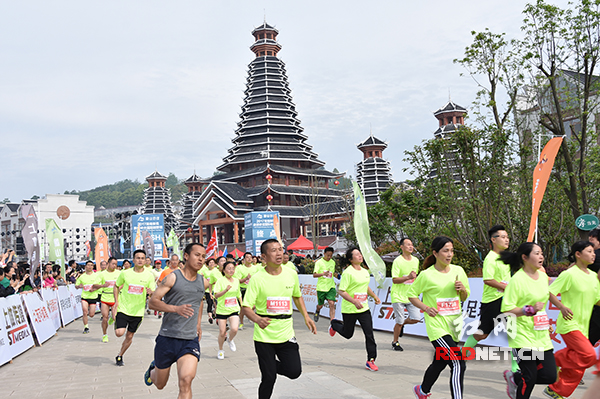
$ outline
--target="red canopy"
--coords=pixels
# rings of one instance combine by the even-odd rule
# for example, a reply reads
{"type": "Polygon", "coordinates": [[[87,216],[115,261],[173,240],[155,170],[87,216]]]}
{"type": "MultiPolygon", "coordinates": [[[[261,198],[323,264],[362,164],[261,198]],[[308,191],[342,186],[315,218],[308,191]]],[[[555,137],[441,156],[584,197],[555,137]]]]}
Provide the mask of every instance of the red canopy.
{"type": "MultiPolygon", "coordinates": [[[[294,250],[310,250],[314,249],[313,243],[312,242],[302,235],[300,235],[298,239],[291,244],[287,246],[287,250],[291,249],[294,250]]],[[[318,246],[318,249],[324,249],[327,247],[325,246],[318,246]]]]}
{"type": "Polygon", "coordinates": [[[232,252],[233,256],[236,258],[240,258],[245,254],[239,250],[236,247],[232,252]]]}

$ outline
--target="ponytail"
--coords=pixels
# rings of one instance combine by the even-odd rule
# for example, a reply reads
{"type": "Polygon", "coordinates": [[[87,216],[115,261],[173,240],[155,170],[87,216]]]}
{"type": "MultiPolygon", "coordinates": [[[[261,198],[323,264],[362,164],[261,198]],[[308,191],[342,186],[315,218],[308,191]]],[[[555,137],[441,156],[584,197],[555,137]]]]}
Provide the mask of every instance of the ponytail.
{"type": "Polygon", "coordinates": [[[592,243],[588,241],[577,241],[572,245],[571,250],[567,258],[571,263],[575,263],[576,261],[576,255],[575,257],[576,252],[581,252],[588,247],[590,246],[594,247],[592,243]]]}
{"type": "MultiPolygon", "coordinates": [[[[433,239],[432,243],[431,248],[433,252],[438,252],[449,242],[453,244],[453,240],[447,237],[443,236],[438,236],[433,239]]],[[[436,263],[436,257],[432,254],[425,259],[421,268],[422,271],[429,267],[436,263]]]]}
{"type": "Polygon", "coordinates": [[[536,246],[538,246],[538,244],[531,242],[527,242],[522,244],[518,247],[517,252],[503,251],[500,254],[500,260],[509,265],[511,270],[511,275],[514,275],[523,265],[523,261],[522,256],[524,255],[528,257],[536,246]]]}

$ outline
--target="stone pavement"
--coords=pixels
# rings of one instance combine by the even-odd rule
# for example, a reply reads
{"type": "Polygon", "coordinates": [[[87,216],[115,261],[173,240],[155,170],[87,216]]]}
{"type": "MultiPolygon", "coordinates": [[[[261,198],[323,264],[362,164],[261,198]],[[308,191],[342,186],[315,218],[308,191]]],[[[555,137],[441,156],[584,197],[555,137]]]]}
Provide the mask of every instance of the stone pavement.
{"type": "MultiPolygon", "coordinates": [[[[81,398],[132,399],[145,397],[164,398],[177,398],[177,371],[172,367],[170,381],[162,392],[143,384],[143,374],[153,357],[154,339],[161,323],[154,315],[146,317],[124,357],[125,367],[117,367],[114,360],[121,343],[109,329],[110,343],[102,343],[99,314],[90,321],[91,334],[83,335],[81,321],[77,320],[61,330],[41,347],[31,349],[0,368],[0,398],[81,398]]],[[[316,336],[307,331],[301,316],[295,311],[294,322],[303,364],[303,375],[295,381],[279,376],[273,398],[289,399],[366,398],[413,398],[412,387],[419,383],[433,355],[432,345],[425,338],[405,337],[400,340],[406,351],[398,352],[391,350],[391,332],[374,332],[379,351],[377,363],[381,371],[371,372],[364,368],[366,354],[362,332],[358,327],[353,338],[348,341],[337,335],[332,338],[327,333],[328,319],[322,317],[317,326],[319,331],[316,336]]],[[[252,335],[253,325],[248,323],[235,339],[238,350],[232,353],[225,343],[225,360],[217,360],[217,327],[203,321],[202,356],[193,385],[194,398],[256,398],[260,375],[253,346],[252,335]]],[[[507,399],[502,372],[509,365],[506,361],[470,361],[468,365],[465,380],[465,398],[471,399],[478,398],[507,399]]],[[[450,398],[448,368],[434,385],[432,399],[450,398]]],[[[589,369],[585,378],[586,386],[579,387],[572,398],[580,398],[594,377],[589,369]]],[[[536,386],[532,398],[543,398],[543,386],[536,386]]]]}

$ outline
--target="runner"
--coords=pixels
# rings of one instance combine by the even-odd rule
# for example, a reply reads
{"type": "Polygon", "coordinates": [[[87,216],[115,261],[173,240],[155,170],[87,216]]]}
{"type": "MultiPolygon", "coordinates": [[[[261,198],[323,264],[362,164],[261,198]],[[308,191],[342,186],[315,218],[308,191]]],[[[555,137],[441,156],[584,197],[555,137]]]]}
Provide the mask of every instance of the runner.
{"type": "Polygon", "coordinates": [[[471,294],[467,276],[462,267],[451,264],[454,253],[453,242],[449,237],[439,236],[432,241],[432,255],[426,258],[423,264],[423,270],[416,278],[407,294],[411,303],[424,312],[427,334],[429,339],[436,350],[433,361],[426,371],[421,384],[414,387],[413,392],[418,399],[425,399],[431,396],[431,389],[441,373],[448,365],[451,369],[450,384],[451,395],[453,399],[459,399],[463,398],[464,378],[467,363],[449,349],[458,347],[458,332],[454,321],[462,317],[461,304],[471,294]],[[449,351],[447,358],[437,356],[439,347],[449,351]],[[422,294],[422,301],[418,298],[422,294]]]}
{"type": "Polygon", "coordinates": [[[103,333],[102,342],[107,343],[108,341],[107,329],[109,324],[112,325],[117,313],[115,305],[114,292],[114,287],[117,279],[120,273],[116,268],[118,262],[116,258],[110,257],[108,261],[107,269],[99,273],[100,283],[103,287],[101,293],[101,311],[102,319],[101,324],[103,333]],[[109,311],[110,313],[110,319],[109,316],[109,311]]]}
{"type": "Polygon", "coordinates": [[[83,333],[87,334],[90,332],[88,324],[88,317],[93,318],[95,314],[96,305],[98,297],[98,290],[102,288],[98,273],[94,273],[94,263],[88,260],[85,265],[85,272],[77,278],[75,288],[79,289],[83,289],[81,296],[81,303],[83,315],[82,319],[84,326],[83,333]]]}
{"type": "MultiPolygon", "coordinates": [[[[242,298],[244,297],[247,287],[252,275],[258,271],[258,267],[252,264],[252,255],[249,251],[244,254],[242,265],[235,268],[234,278],[238,279],[242,298]]],[[[244,315],[242,311],[239,317],[239,325],[243,330],[244,315]]]]}
{"type": "Polygon", "coordinates": [[[221,274],[221,277],[223,272],[223,267],[227,259],[223,256],[219,256],[216,261],[217,262],[218,270],[221,274]]]}
{"type": "Polygon", "coordinates": [[[562,315],[558,318],[556,332],[560,334],[567,347],[555,353],[556,364],[559,368],[559,380],[544,389],[544,394],[550,398],[559,399],[570,396],[575,390],[582,379],[586,369],[596,364],[596,352],[588,338],[589,321],[594,305],[600,301],[600,285],[595,273],[589,270],[588,266],[594,263],[595,255],[592,244],[588,241],[579,241],[572,245],[568,259],[575,264],[561,273],[558,277],[550,286],[550,291],[553,296],[561,294],[561,300],[557,303],[562,315]]]}
{"type": "Polygon", "coordinates": [[[353,336],[355,329],[356,322],[358,321],[363,331],[367,353],[366,369],[373,371],[378,371],[378,367],[374,363],[377,356],[377,347],[373,332],[373,324],[368,302],[368,297],[372,297],[377,305],[381,303],[377,295],[369,288],[370,276],[369,271],[361,266],[363,262],[363,257],[359,249],[355,247],[350,247],[346,253],[346,260],[349,265],[343,272],[338,289],[339,295],[343,298],[341,309],[343,321],[332,319],[329,329],[329,334],[333,337],[337,331],[344,338],[349,339],[353,336]]]}
{"type": "Polygon", "coordinates": [[[313,277],[318,279],[316,288],[317,294],[317,299],[318,303],[314,315],[314,321],[318,322],[321,310],[326,299],[328,303],[330,320],[335,319],[335,304],[337,297],[337,293],[333,276],[335,272],[336,264],[332,258],[334,250],[332,247],[326,247],[322,258],[315,263],[313,277]]]}
{"type": "Polygon", "coordinates": [[[129,260],[125,259],[122,264],[122,268],[123,270],[127,270],[131,268],[131,262],[129,260]]]}
{"type": "Polygon", "coordinates": [[[511,381],[507,381],[507,392],[509,397],[521,399],[530,397],[535,384],[549,384],[555,382],[557,377],[556,365],[549,333],[549,324],[547,315],[545,311],[546,305],[551,295],[548,288],[548,276],[541,270],[544,260],[542,249],[536,244],[529,241],[520,245],[516,253],[505,251],[501,252],[500,257],[502,261],[510,265],[512,277],[506,288],[502,301],[501,311],[511,313],[517,316],[514,338],[509,335],[508,342],[518,363],[520,371],[515,372],[513,376],[516,389],[512,386],[511,381]]]}
{"type": "MultiPolygon", "coordinates": [[[[592,314],[590,321],[589,330],[589,342],[593,345],[600,340],[600,306],[594,306],[592,314]]],[[[594,263],[588,267],[588,268],[596,273],[600,273],[600,229],[595,229],[590,232],[589,236],[589,240],[593,245],[596,256],[594,263]]]]}
{"type": "Polygon", "coordinates": [[[215,302],[213,296],[213,289],[212,285],[218,280],[220,274],[215,274],[214,278],[212,273],[218,273],[215,260],[211,258],[206,261],[206,263],[199,272],[201,274],[208,279],[209,283],[209,289],[207,289],[205,293],[205,297],[207,304],[207,309],[208,321],[211,325],[215,316],[215,302]]]}
{"type": "Polygon", "coordinates": [[[100,265],[100,270],[98,271],[103,271],[107,269],[107,261],[103,261],[105,260],[101,261],[99,267],[100,265]]]}
{"type": "Polygon", "coordinates": [[[290,268],[288,269],[295,271],[297,274],[297,270],[295,266],[290,260],[289,254],[286,252],[284,252],[283,257],[283,261],[282,266],[285,267],[290,268]]]}
{"type": "Polygon", "coordinates": [[[281,267],[283,256],[283,249],[278,241],[274,239],[268,239],[261,244],[261,256],[267,267],[261,269],[252,277],[244,299],[243,310],[249,319],[255,323],[254,334],[255,351],[257,355],[261,374],[261,381],[258,391],[258,399],[267,399],[271,396],[278,373],[294,380],[301,375],[301,363],[299,349],[293,327],[293,319],[292,300],[304,318],[304,322],[311,332],[316,334],[316,326],[307,313],[300,290],[298,276],[286,268],[281,267]],[[251,310],[255,305],[256,313],[251,310]]]}
{"type": "Polygon", "coordinates": [[[219,332],[218,341],[219,349],[217,358],[221,360],[224,359],[223,343],[227,340],[231,351],[236,352],[236,347],[233,340],[237,333],[240,319],[240,307],[242,303],[242,295],[240,289],[240,280],[234,277],[234,273],[237,273],[234,261],[227,261],[224,266],[224,276],[218,279],[213,289],[215,297],[217,301],[217,313],[216,317],[219,328],[219,332]],[[226,329],[228,322],[230,327],[228,339],[226,329]]]}
{"type": "Polygon", "coordinates": [[[116,366],[124,366],[122,357],[131,344],[135,333],[143,320],[146,301],[146,295],[152,293],[156,286],[153,274],[144,266],[146,261],[146,254],[144,250],[138,249],[133,254],[135,266],[127,270],[122,271],[118,277],[113,290],[117,311],[115,327],[115,336],[120,337],[126,333],[120,351],[116,357],[116,366]]]}
{"type": "MultiPolygon", "coordinates": [[[[179,256],[176,254],[172,254],[168,263],[168,268],[165,268],[161,273],[158,279],[158,283],[162,282],[163,279],[168,275],[179,268],[179,256]]],[[[203,268],[205,267],[204,265],[203,268]]]]}
{"type": "MultiPolygon", "coordinates": [[[[488,234],[492,248],[484,259],[482,272],[484,284],[480,312],[480,322],[478,331],[467,338],[464,346],[468,348],[474,348],[479,341],[486,339],[493,330],[495,325],[494,321],[501,312],[502,297],[511,277],[510,266],[500,260],[500,252],[508,249],[510,243],[508,234],[502,225],[494,225],[488,232],[488,234]]],[[[512,357],[512,370],[506,372],[504,377],[511,386],[513,385],[513,373],[518,372],[518,366],[516,360],[512,357]]]]}
{"type": "Polygon", "coordinates": [[[399,344],[398,340],[403,334],[404,325],[418,323],[421,319],[420,311],[408,300],[407,293],[418,273],[419,265],[419,260],[412,256],[414,249],[412,241],[407,238],[402,238],[400,242],[400,246],[402,253],[393,262],[391,275],[393,284],[391,288],[391,300],[395,318],[395,324],[393,334],[392,348],[397,351],[404,351],[403,347],[399,344]],[[405,312],[408,312],[408,318],[405,318],[405,312]]]}
{"type": "Polygon", "coordinates": [[[177,363],[179,390],[178,399],[192,398],[191,384],[196,375],[197,365],[200,358],[200,350],[199,341],[202,334],[201,328],[202,298],[209,281],[197,273],[205,262],[206,252],[204,246],[198,243],[192,243],[187,245],[184,251],[185,266],[180,270],[175,270],[164,279],[150,299],[150,308],[165,313],[156,342],[154,353],[154,358],[144,376],[144,382],[149,386],[153,384],[160,390],[164,388],[168,382],[171,365],[177,363]]]}

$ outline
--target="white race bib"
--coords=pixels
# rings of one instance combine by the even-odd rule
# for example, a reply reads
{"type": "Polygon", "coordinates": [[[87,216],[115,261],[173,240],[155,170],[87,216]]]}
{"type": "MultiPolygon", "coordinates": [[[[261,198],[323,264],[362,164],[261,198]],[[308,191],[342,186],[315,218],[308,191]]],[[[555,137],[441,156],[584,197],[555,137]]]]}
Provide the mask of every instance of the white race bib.
{"type": "Polygon", "coordinates": [[[267,297],[267,313],[274,314],[288,314],[291,309],[291,302],[289,297],[267,297]]]}
{"type": "Polygon", "coordinates": [[[144,292],[144,286],[138,285],[131,285],[131,283],[128,287],[128,291],[126,291],[130,294],[137,295],[142,295],[144,292]]]}
{"type": "Polygon", "coordinates": [[[437,306],[438,314],[442,316],[447,316],[456,315],[461,313],[460,308],[460,303],[458,298],[437,298],[437,306]]]}
{"type": "Polygon", "coordinates": [[[368,294],[366,293],[355,293],[353,298],[358,300],[363,304],[367,302],[368,294]]]}
{"type": "Polygon", "coordinates": [[[84,284],[83,290],[86,291],[90,291],[92,290],[92,286],[94,285],[90,284],[86,284],[85,286],[84,284]]]}
{"type": "Polygon", "coordinates": [[[533,316],[534,322],[534,330],[538,331],[543,330],[548,330],[549,328],[549,320],[547,315],[545,311],[542,311],[537,313],[537,314],[533,316]]]}
{"type": "Polygon", "coordinates": [[[238,302],[237,303],[237,298],[233,297],[228,297],[230,298],[225,298],[224,305],[226,307],[233,307],[237,306],[238,302]]]}

